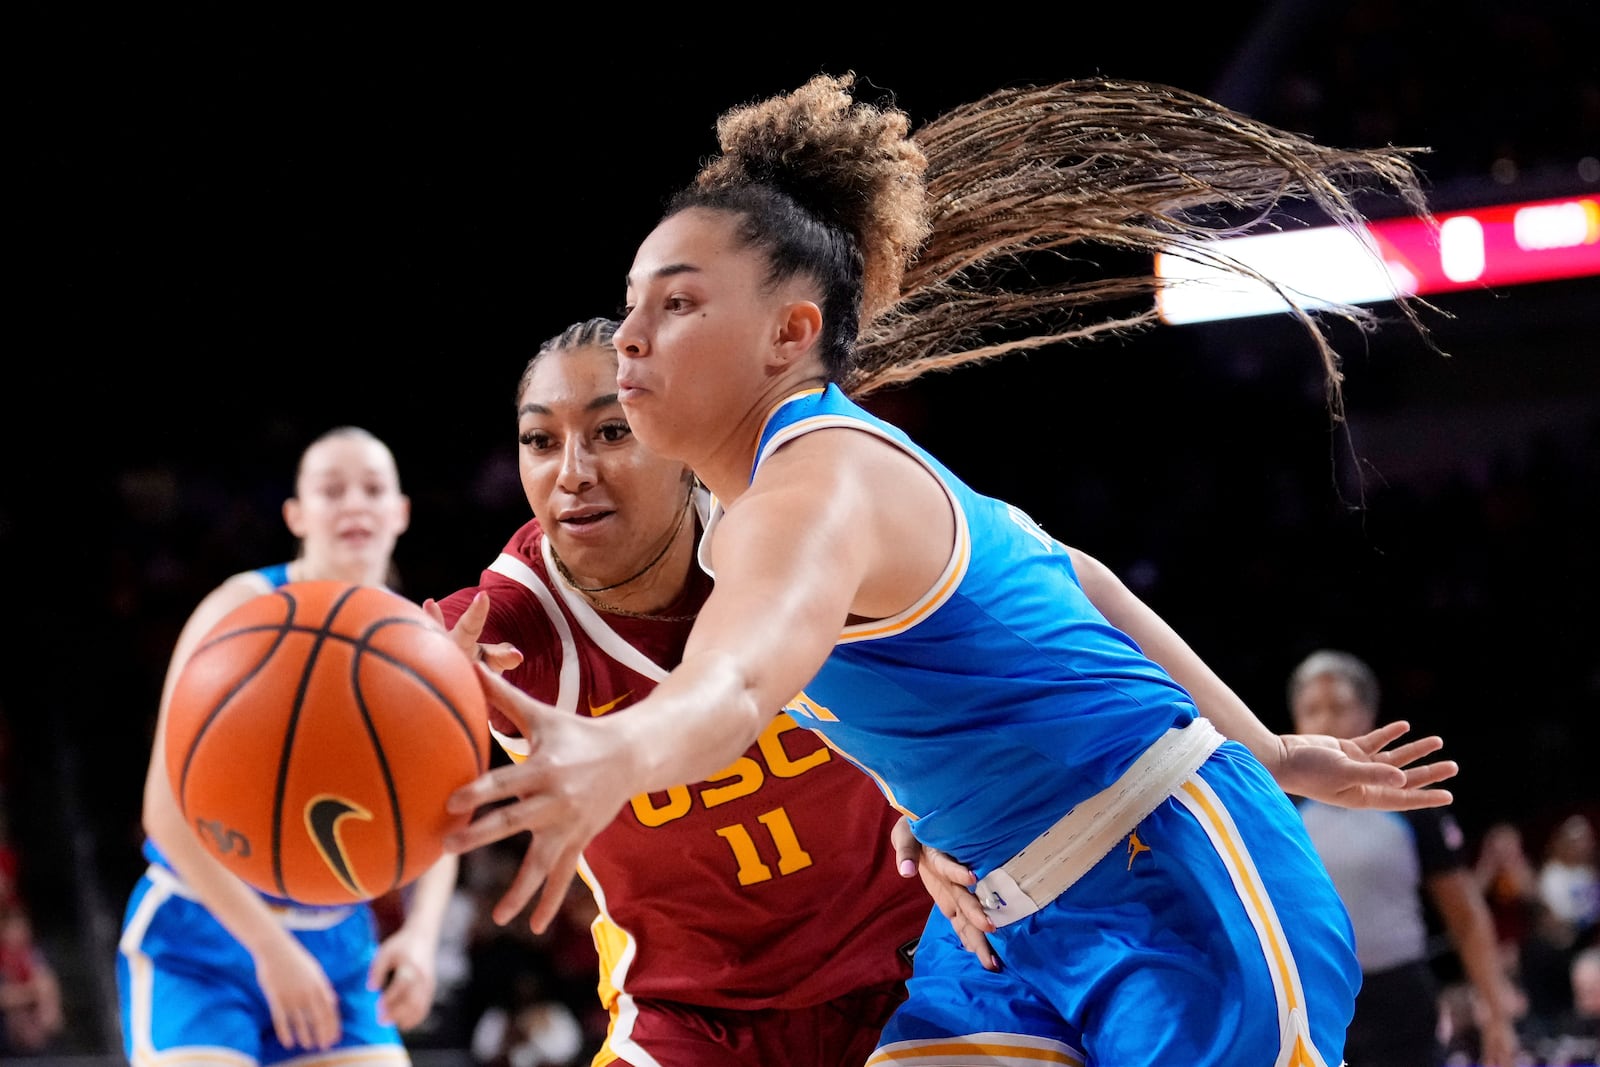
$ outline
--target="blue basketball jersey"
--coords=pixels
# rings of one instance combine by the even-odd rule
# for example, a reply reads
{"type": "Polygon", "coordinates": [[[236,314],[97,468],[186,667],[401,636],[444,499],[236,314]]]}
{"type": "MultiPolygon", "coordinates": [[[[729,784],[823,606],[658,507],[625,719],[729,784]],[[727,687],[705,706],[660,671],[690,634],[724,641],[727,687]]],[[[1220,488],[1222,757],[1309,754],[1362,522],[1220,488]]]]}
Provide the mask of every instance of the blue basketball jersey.
{"type": "MultiPolygon", "coordinates": [[[[1032,913],[999,926],[989,937],[1004,965],[995,975],[980,970],[936,908],[918,948],[906,999],[888,1023],[868,1067],[945,1067],[956,1064],[1152,1067],[1168,1064],[1335,1067],[1359,982],[1348,918],[1293,806],[1261,763],[1237,742],[1224,741],[1162,800],[1104,855],[1085,855],[1085,871],[1032,913]]],[[[906,436],[830,387],[792,395],[768,415],[750,475],[781,446],[814,429],[848,428],[878,435],[920,462],[944,487],[955,519],[955,544],[941,576],[917,602],[894,617],[845,625],[828,659],[787,710],[876,780],[886,796],[912,819],[917,837],[987,876],[1058,825],[1068,812],[1090,810],[1125,788],[1135,762],[1200,715],[1190,695],[1095,608],[1082,588],[1067,549],[1012,505],[977,493],[906,436]]],[[[721,511],[716,508],[700,549],[704,568],[721,511]]]]}
{"type": "Polygon", "coordinates": [[[1079,802],[1105,789],[1167,728],[1184,725],[1197,714],[1187,693],[1089,602],[1064,547],[1017,507],[974,491],[898,429],[874,417],[831,386],[793,396],[773,412],[764,426],[752,474],[772,452],[803,433],[848,425],[892,440],[934,474],[950,497],[957,524],[955,548],[941,578],[920,600],[898,616],[845,627],[829,661],[787,710],[878,781],[891,802],[911,817],[919,840],[957,856],[981,876],[1005,861],[1079,802]]]}
{"type": "MultiPolygon", "coordinates": [[[[378,947],[378,924],[370,904],[305,906],[262,893],[278,919],[321,965],[339,1001],[341,1036],[327,1051],[284,1047],[277,1039],[267,999],[256,978],[254,957],[191,892],[158,848],[147,837],[142,849],[150,864],[133,889],[125,906],[116,970],[123,1051],[129,1062],[144,1067],[164,1061],[270,1065],[293,1062],[298,1067],[406,1067],[410,1060],[397,1028],[379,1016],[380,992],[367,987],[368,973],[378,947]]],[[[289,582],[287,562],[257,570],[275,589],[289,582]]]]}

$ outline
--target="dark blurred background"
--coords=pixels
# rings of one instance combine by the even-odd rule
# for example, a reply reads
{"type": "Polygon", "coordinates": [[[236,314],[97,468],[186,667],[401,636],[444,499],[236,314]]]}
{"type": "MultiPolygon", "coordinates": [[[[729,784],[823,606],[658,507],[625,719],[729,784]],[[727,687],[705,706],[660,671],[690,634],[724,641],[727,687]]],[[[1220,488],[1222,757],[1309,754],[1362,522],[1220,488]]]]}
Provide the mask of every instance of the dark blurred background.
{"type": "MultiPolygon", "coordinates": [[[[714,149],[713,120],[724,108],[847,69],[893,94],[917,122],[1001,86],[1100,74],[1173,83],[1331,144],[1420,146],[1436,210],[1595,192],[1600,182],[1600,8],[1591,2],[1298,2],[947,13],[916,7],[868,26],[830,10],[772,14],[785,28],[714,24],[704,12],[528,13],[503,24],[485,17],[157,16],[64,19],[32,7],[19,35],[9,131],[12,255],[0,557],[17,604],[0,683],[6,806],[23,889],[39,935],[65,976],[72,1016],[56,1054],[113,1053],[118,1038],[106,999],[122,902],[138,873],[140,791],[165,659],[188,610],[223,577],[294,551],[279,514],[300,449],[328,426],[358,422],[392,443],[416,516],[397,553],[405,592],[419,599],[469,585],[527,513],[515,473],[513,386],[535,344],[574,319],[615,311],[632,252],[669,193],[714,149]]],[[[1387,713],[1444,736],[1462,768],[1455,807],[1470,838],[1498,819],[1524,826],[1532,849],[1563,814],[1600,807],[1594,772],[1600,691],[1600,278],[1452,293],[1424,315],[1440,353],[1398,320],[1372,336],[1334,330],[1346,360],[1348,425],[1331,426],[1311,344],[1285,315],[1155,330],[1098,344],[1043,350],[915,383],[878,403],[976,487],[1017,502],[1053,533],[1115,566],[1274,727],[1288,730],[1283,681],[1300,656],[1321,645],[1356,651],[1380,671],[1387,713]]]]}

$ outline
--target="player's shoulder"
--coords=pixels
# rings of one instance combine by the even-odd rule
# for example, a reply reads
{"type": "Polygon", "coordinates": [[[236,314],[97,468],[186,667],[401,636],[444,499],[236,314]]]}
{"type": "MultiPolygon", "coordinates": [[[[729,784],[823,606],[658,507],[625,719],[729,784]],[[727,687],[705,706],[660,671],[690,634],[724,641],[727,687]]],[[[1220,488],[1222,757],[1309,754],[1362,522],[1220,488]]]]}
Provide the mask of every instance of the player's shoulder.
{"type": "Polygon", "coordinates": [[[526,523],[508,540],[495,560],[481,572],[479,588],[493,591],[498,590],[504,595],[508,592],[520,599],[533,595],[540,586],[550,590],[554,587],[543,556],[544,533],[536,518],[526,523]]]}
{"type": "Polygon", "coordinates": [[[502,557],[509,557],[535,568],[539,574],[543,575],[542,548],[545,537],[540,520],[535,517],[526,522],[513,533],[501,551],[502,557]]]}
{"type": "Polygon", "coordinates": [[[238,572],[225,579],[204,596],[191,612],[182,629],[177,647],[180,655],[185,655],[185,650],[192,647],[222,619],[235,609],[257,597],[271,592],[275,585],[257,570],[238,572]]]}
{"type": "Polygon", "coordinates": [[[550,588],[550,583],[542,557],[543,532],[536,519],[526,523],[514,533],[493,561],[481,571],[477,584],[454,592],[436,600],[448,626],[453,624],[479,592],[486,592],[490,595],[489,630],[495,629],[495,619],[523,612],[538,596],[534,588],[540,585],[550,588]]]}
{"type": "Polygon", "coordinates": [[[204,621],[206,625],[216,621],[234,609],[258,597],[271,592],[276,586],[258,570],[249,570],[233,574],[215,587],[200,601],[191,616],[191,620],[204,621]]]}

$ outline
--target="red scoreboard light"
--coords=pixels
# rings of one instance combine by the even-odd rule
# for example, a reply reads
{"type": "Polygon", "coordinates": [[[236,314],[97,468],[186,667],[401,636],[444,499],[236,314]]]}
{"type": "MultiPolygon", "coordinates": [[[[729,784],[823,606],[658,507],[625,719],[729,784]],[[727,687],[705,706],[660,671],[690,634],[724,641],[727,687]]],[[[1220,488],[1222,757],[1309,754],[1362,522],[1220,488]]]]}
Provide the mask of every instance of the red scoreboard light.
{"type": "Polygon", "coordinates": [[[1156,256],[1155,271],[1165,282],[1155,301],[1163,323],[1182,324],[1285,312],[1288,300],[1307,310],[1342,304],[1374,303],[1404,295],[1420,296],[1472,289],[1600,275],[1600,201],[1591,195],[1488,206],[1439,214],[1433,222],[1412,216],[1368,222],[1359,235],[1336,225],[1221,239],[1209,243],[1200,255],[1167,253],[1156,256]],[[1216,261],[1234,261],[1280,284],[1282,291],[1222,269],[1216,261]]]}

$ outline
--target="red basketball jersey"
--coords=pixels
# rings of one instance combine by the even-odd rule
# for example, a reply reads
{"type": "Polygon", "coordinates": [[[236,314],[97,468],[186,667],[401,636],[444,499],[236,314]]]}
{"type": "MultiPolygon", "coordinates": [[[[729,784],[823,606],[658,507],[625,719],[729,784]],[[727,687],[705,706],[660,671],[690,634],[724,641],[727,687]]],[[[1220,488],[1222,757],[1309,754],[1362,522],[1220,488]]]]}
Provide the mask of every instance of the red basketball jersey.
{"type": "MultiPolygon", "coordinates": [[[[910,972],[899,950],[920,935],[932,905],[919,880],[896,872],[889,834],[897,816],[871,780],[781,712],[747,753],[724,772],[696,785],[636,797],[588,847],[579,868],[600,907],[594,927],[602,998],[610,1009],[619,993],[736,1010],[816,1005],[856,989],[904,979],[910,972]]],[[[695,613],[710,591],[711,579],[694,567],[684,596],[660,613],[673,619],[641,618],[598,612],[556,574],[536,519],[520,529],[479,581],[492,600],[483,642],[511,641],[526,657],[507,678],[538,699],[582,715],[619,714],[644,697],[679,662],[695,613]]],[[[498,740],[517,759],[527,750],[521,738],[500,735],[510,724],[493,711],[498,740]]],[[[440,605],[452,625],[477,590],[454,593],[440,605]]]]}

